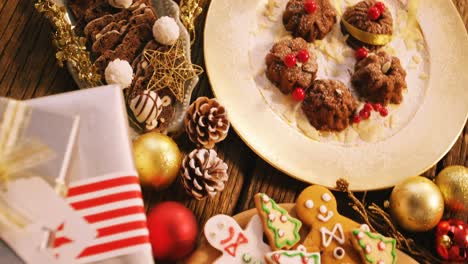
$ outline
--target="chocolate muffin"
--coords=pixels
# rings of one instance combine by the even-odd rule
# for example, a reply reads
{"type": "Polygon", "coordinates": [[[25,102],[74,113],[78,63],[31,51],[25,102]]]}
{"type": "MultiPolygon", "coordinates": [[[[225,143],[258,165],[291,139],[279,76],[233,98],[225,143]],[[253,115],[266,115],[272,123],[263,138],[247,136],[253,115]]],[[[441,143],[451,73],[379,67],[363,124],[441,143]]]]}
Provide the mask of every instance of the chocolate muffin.
{"type": "Polygon", "coordinates": [[[356,63],[355,67],[355,71],[352,77],[352,82],[359,94],[370,102],[379,103],[386,105],[390,103],[397,104],[401,103],[403,99],[402,91],[407,87],[405,79],[406,75],[406,71],[402,67],[398,58],[389,55],[383,51],[379,51],[378,53],[372,53],[366,58],[356,63]]]}
{"type": "Polygon", "coordinates": [[[309,121],[311,125],[320,131],[333,131],[340,132],[348,127],[357,108],[358,104],[355,98],[353,97],[348,89],[342,82],[334,80],[316,80],[306,92],[306,96],[302,104],[302,109],[309,121]]]}
{"type": "Polygon", "coordinates": [[[287,94],[291,93],[296,87],[306,88],[310,86],[313,80],[316,78],[318,67],[315,54],[309,51],[307,43],[304,39],[300,38],[283,40],[275,44],[265,58],[267,67],[266,74],[267,78],[279,88],[282,93],[287,94]],[[296,62],[288,66],[285,61],[288,58],[296,62]]]}
{"type": "Polygon", "coordinates": [[[378,2],[373,0],[366,0],[360,2],[353,6],[346,9],[342,17],[341,28],[343,34],[350,34],[347,40],[347,44],[351,47],[355,49],[362,47],[366,47],[368,49],[374,51],[385,45],[375,45],[359,40],[348,31],[343,21],[343,20],[358,29],[369,33],[392,36],[393,32],[393,21],[392,16],[388,8],[385,7],[382,13],[379,8],[380,15],[378,19],[374,20],[369,17],[369,9],[375,6],[378,2]]]}
{"type": "Polygon", "coordinates": [[[295,37],[301,37],[310,42],[312,42],[317,39],[323,39],[332,29],[337,20],[336,15],[336,11],[329,0],[290,0],[287,4],[286,8],[283,14],[283,23],[287,31],[291,31],[295,37]]]}

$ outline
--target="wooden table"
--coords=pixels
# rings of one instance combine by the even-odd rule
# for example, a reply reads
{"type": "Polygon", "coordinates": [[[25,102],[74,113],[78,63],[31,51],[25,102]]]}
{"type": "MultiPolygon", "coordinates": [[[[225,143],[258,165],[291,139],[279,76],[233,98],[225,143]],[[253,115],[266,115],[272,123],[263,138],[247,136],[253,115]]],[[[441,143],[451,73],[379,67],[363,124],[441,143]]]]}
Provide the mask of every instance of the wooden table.
{"type": "MultiPolygon", "coordinates": [[[[35,11],[31,0],[5,0],[0,2],[0,96],[5,96],[21,99],[25,99],[70,91],[78,88],[65,68],[59,68],[56,63],[54,50],[51,45],[51,28],[46,20],[35,11]]],[[[145,200],[149,207],[159,202],[169,200],[181,201],[193,210],[201,226],[209,217],[221,213],[232,215],[253,207],[252,195],[259,192],[265,192],[277,201],[283,203],[294,202],[297,196],[306,184],[291,178],[275,169],[259,157],[243,143],[232,129],[227,139],[216,147],[219,156],[224,159],[229,166],[229,173],[230,177],[225,189],[217,198],[197,201],[186,196],[180,184],[176,183],[164,191],[144,190],[145,200]]],[[[458,164],[468,166],[468,125],[466,125],[464,131],[448,154],[435,166],[424,174],[432,178],[445,166],[458,164]]],[[[204,67],[203,48],[203,27],[207,9],[210,0],[202,0],[204,11],[197,22],[197,39],[192,48],[193,61],[204,67]]],[[[211,88],[207,76],[203,75],[198,86],[194,92],[194,97],[203,96],[212,96],[211,88]]],[[[464,21],[468,27],[468,0],[453,0],[464,21]]],[[[368,199],[381,202],[388,198],[390,190],[384,190],[368,193],[368,199]]],[[[190,151],[194,147],[184,135],[177,141],[184,151],[190,151]]],[[[356,218],[344,201],[340,209],[346,215],[356,218]]],[[[344,195],[338,194],[338,199],[346,200],[344,195]]]]}

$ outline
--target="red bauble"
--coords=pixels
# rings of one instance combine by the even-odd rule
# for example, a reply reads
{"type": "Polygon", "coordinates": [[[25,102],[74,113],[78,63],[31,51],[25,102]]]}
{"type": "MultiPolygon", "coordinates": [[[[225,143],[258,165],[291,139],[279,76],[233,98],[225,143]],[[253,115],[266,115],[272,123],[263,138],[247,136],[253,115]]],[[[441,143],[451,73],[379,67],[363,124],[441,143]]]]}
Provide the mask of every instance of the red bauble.
{"type": "Polygon", "coordinates": [[[297,55],[297,58],[300,62],[305,63],[309,60],[310,56],[308,51],[305,49],[301,50],[300,50],[297,55]]]}
{"type": "Polygon", "coordinates": [[[368,52],[366,48],[362,47],[356,50],[355,55],[356,59],[359,60],[366,58],[368,56],[368,52]]]}
{"type": "Polygon", "coordinates": [[[294,100],[300,102],[304,100],[305,96],[305,90],[302,88],[298,88],[300,87],[296,88],[292,93],[292,96],[294,100]]]}
{"type": "Polygon", "coordinates": [[[182,204],[175,202],[163,202],[152,209],[148,216],[147,222],[149,231],[150,240],[152,247],[154,257],[159,260],[180,261],[192,252],[195,246],[198,232],[198,226],[194,214],[182,204]]]}
{"type": "Polygon", "coordinates": [[[288,67],[290,68],[296,66],[296,56],[295,58],[294,54],[289,54],[284,57],[284,64],[288,67]]]}
{"type": "Polygon", "coordinates": [[[465,262],[468,261],[468,224],[460,220],[454,219],[450,219],[448,220],[444,220],[439,223],[436,228],[436,248],[438,255],[445,260],[461,262],[465,262]]]}
{"type": "Polygon", "coordinates": [[[310,14],[315,12],[317,9],[317,3],[313,0],[306,0],[304,3],[304,10],[308,13],[310,14]]]}
{"type": "Polygon", "coordinates": [[[384,3],[382,2],[377,2],[374,6],[381,12],[379,13],[383,13],[384,12],[386,8],[384,3]]]}
{"type": "Polygon", "coordinates": [[[374,21],[380,18],[381,14],[381,12],[378,7],[374,6],[372,6],[368,11],[368,15],[369,19],[374,21]]]}

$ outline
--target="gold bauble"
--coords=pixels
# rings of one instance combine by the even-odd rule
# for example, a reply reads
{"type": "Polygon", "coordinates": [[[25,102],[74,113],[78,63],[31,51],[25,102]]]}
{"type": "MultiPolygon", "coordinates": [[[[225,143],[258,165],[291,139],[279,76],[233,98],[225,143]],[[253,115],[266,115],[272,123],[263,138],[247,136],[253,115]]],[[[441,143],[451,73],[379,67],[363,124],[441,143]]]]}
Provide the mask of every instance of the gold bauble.
{"type": "Polygon", "coordinates": [[[438,187],[431,181],[425,177],[417,176],[415,177],[411,177],[395,186],[390,197],[390,205],[389,209],[393,219],[403,228],[408,231],[417,232],[427,231],[435,227],[441,219],[444,211],[444,201],[441,193],[438,187]]]}
{"type": "Polygon", "coordinates": [[[181,165],[182,155],[176,143],[169,137],[157,132],[151,132],[146,134],[142,135],[133,142],[133,147],[135,164],[139,175],[140,180],[143,185],[149,185],[159,189],[169,186],[177,177],[181,165]]]}
{"type": "Polygon", "coordinates": [[[451,166],[442,170],[435,179],[435,183],[440,189],[444,198],[446,208],[452,212],[466,218],[468,217],[468,168],[463,166],[451,166]]]}

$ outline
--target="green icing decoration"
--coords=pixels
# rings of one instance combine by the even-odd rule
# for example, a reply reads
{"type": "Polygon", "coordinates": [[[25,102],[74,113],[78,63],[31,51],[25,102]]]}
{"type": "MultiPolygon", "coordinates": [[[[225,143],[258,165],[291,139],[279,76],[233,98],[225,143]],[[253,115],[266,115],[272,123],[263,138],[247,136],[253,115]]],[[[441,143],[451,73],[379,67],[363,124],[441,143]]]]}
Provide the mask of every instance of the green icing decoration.
{"type": "MultiPolygon", "coordinates": [[[[357,230],[353,230],[353,235],[355,235],[355,236],[361,232],[362,232],[370,238],[373,239],[379,240],[385,243],[386,244],[391,244],[392,250],[391,249],[391,254],[393,258],[392,264],[396,264],[396,240],[391,238],[389,239],[385,238],[384,236],[367,231],[357,230]]],[[[366,257],[367,262],[372,263],[374,263],[374,259],[373,261],[368,254],[364,253],[365,259],[366,257]]],[[[359,246],[363,249],[361,250],[365,250],[365,244],[360,240],[358,240],[359,246]]]]}
{"type": "Polygon", "coordinates": [[[314,259],[314,263],[319,264],[319,258],[320,258],[318,253],[312,253],[309,255],[308,255],[303,252],[292,252],[284,251],[279,254],[290,258],[292,258],[298,256],[302,257],[301,258],[305,257],[314,259]]]}
{"type": "MultiPolygon", "coordinates": [[[[267,220],[267,224],[268,228],[274,232],[275,238],[275,244],[277,248],[283,248],[286,244],[290,246],[292,246],[296,244],[300,239],[299,230],[302,224],[300,221],[290,216],[287,219],[295,225],[293,233],[294,233],[294,241],[286,240],[282,243],[281,244],[279,240],[281,239],[278,234],[278,230],[273,226],[270,220],[267,220]]],[[[282,214],[287,215],[288,213],[287,211],[277,205],[276,202],[269,197],[269,200],[272,205],[272,209],[273,208],[281,212],[282,214]]],[[[264,202],[263,201],[263,196],[266,194],[261,194],[261,198],[262,209],[267,215],[268,216],[269,215],[271,211],[266,207],[264,202]]]]}

